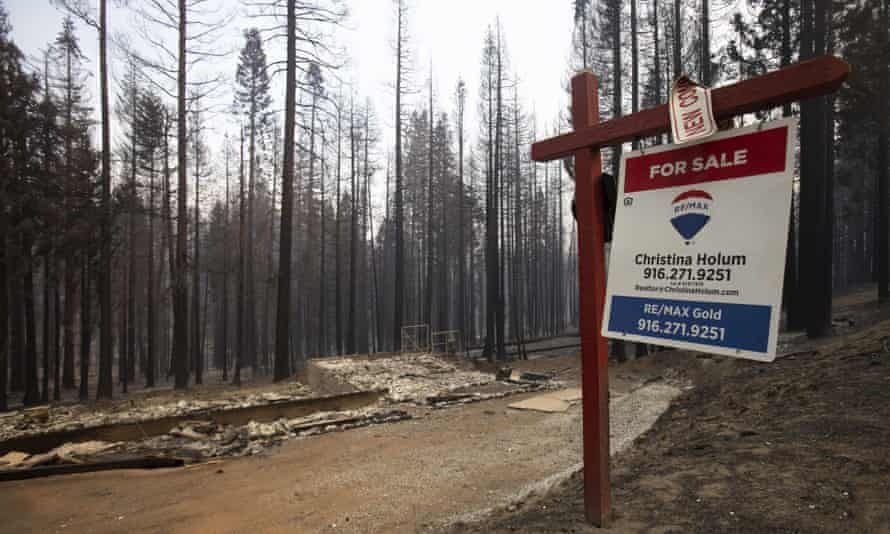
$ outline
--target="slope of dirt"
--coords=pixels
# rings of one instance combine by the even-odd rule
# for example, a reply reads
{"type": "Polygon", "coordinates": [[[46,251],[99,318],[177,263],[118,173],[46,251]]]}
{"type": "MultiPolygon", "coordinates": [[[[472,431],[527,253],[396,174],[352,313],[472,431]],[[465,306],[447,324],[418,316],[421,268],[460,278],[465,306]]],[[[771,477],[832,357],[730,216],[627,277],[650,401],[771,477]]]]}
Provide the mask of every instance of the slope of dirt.
{"type": "MultiPolygon", "coordinates": [[[[650,430],[616,460],[612,470],[614,518],[609,532],[710,533],[890,533],[890,332],[890,321],[883,321],[859,332],[808,345],[813,351],[800,352],[766,364],[706,357],[702,361],[712,370],[698,375],[698,387],[683,394],[650,430]]],[[[593,531],[582,517],[582,480],[577,474],[550,493],[513,511],[503,511],[481,522],[454,526],[451,533],[525,532],[544,533],[593,531]]]]}

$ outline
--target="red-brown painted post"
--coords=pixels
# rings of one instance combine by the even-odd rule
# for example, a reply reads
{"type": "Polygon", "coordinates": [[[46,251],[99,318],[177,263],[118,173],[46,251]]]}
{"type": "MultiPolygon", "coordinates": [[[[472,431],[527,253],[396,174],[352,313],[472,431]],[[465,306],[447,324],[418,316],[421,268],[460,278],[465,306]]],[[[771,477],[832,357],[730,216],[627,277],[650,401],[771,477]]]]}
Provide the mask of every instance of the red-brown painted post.
{"type": "MultiPolygon", "coordinates": [[[[604,205],[601,183],[601,157],[599,148],[584,147],[574,151],[576,191],[576,209],[578,229],[578,254],[580,313],[580,330],[582,357],[582,388],[584,459],[584,495],[585,511],[588,521],[600,527],[607,527],[611,514],[609,430],[608,353],[606,339],[601,336],[601,325],[605,295],[604,226],[602,216],[604,205]]],[[[581,72],[572,78],[572,109],[573,129],[578,130],[596,125],[599,121],[597,78],[591,72],[581,72]]]]}

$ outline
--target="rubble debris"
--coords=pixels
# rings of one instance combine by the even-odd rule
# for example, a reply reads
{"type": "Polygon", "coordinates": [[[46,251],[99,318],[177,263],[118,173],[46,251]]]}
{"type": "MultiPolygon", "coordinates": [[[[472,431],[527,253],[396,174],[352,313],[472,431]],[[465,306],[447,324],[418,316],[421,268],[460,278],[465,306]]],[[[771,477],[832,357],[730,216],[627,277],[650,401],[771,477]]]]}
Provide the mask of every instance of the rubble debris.
{"type": "Polygon", "coordinates": [[[192,431],[199,433],[210,433],[219,425],[245,426],[250,422],[265,423],[279,419],[297,418],[324,410],[346,410],[362,408],[377,403],[385,391],[358,391],[340,395],[300,398],[284,402],[277,402],[245,407],[232,407],[149,420],[96,426],[70,431],[28,433],[6,440],[0,440],[0,454],[14,450],[33,454],[42,453],[66,443],[91,440],[110,441],[137,441],[147,438],[167,434],[175,429],[182,431],[187,427],[192,429],[185,434],[195,440],[192,431]]]}
{"type": "Polygon", "coordinates": [[[519,375],[519,379],[523,381],[549,381],[552,377],[546,374],[530,372],[523,372],[519,375]]]}
{"type": "Polygon", "coordinates": [[[0,458],[0,472],[25,469],[32,469],[38,467],[57,464],[80,464],[89,458],[117,449],[120,444],[95,441],[79,443],[68,443],[43,454],[32,455],[15,451],[9,453],[0,458]]]}
{"type": "Polygon", "coordinates": [[[501,367],[497,369],[495,376],[497,380],[508,380],[513,372],[512,368],[508,367],[501,367]]]}
{"type": "Polygon", "coordinates": [[[164,435],[124,444],[124,450],[131,454],[160,454],[181,459],[187,463],[204,462],[212,458],[256,455],[289,439],[302,437],[374,424],[389,423],[411,418],[410,414],[402,410],[367,410],[348,412],[326,412],[298,418],[282,419],[269,423],[250,422],[243,426],[216,425],[211,428],[200,428],[207,433],[203,435],[193,428],[185,429],[179,428],[164,435]]]}
{"type": "Polygon", "coordinates": [[[41,423],[45,423],[49,418],[49,406],[37,406],[39,407],[30,408],[23,410],[23,419],[28,422],[41,423]]]}
{"type": "Polygon", "coordinates": [[[35,407],[3,415],[0,419],[0,442],[23,436],[68,431],[114,424],[137,423],[165,418],[240,408],[256,407],[303,399],[312,396],[312,391],[298,381],[277,386],[277,391],[228,391],[225,397],[211,400],[193,399],[173,399],[158,404],[158,399],[147,396],[99,405],[79,404],[35,407]]]}
{"type": "Polygon", "coordinates": [[[247,426],[248,434],[248,438],[252,440],[260,438],[269,438],[289,432],[286,426],[282,421],[277,421],[273,423],[258,423],[252,420],[247,426]]]}
{"type": "Polygon", "coordinates": [[[19,465],[30,457],[29,454],[16,451],[12,451],[0,457],[0,469],[5,468],[11,467],[15,467],[19,465]]]}
{"type": "Polygon", "coordinates": [[[267,392],[269,393],[264,393],[259,396],[265,400],[271,402],[284,402],[293,399],[289,396],[273,392],[267,392]]]}
{"type": "Polygon", "coordinates": [[[216,425],[213,421],[205,420],[198,420],[194,421],[190,421],[183,423],[191,428],[195,432],[201,434],[208,434],[212,433],[216,429],[216,425]]]}
{"type": "Polygon", "coordinates": [[[59,455],[55,452],[49,452],[44,454],[33,455],[26,460],[20,463],[20,467],[28,468],[32,468],[52,463],[59,459],[59,455]]]}
{"type": "Polygon", "coordinates": [[[462,400],[475,397],[476,395],[472,393],[459,393],[455,394],[446,394],[427,397],[427,403],[432,404],[451,403],[462,400]]]}
{"type": "Polygon", "coordinates": [[[91,462],[121,453],[143,457],[161,455],[192,463],[216,458],[259,454],[287,440],[358,427],[410,419],[413,415],[401,409],[383,409],[377,403],[384,393],[391,408],[404,408],[409,405],[439,409],[522,393],[554,389],[562,383],[540,373],[518,373],[507,366],[500,371],[500,376],[516,375],[519,383],[497,379],[495,374],[480,371],[465,360],[432,354],[397,354],[375,358],[343,358],[312,361],[326,377],[355,389],[350,393],[322,397],[309,395],[309,389],[299,385],[287,386],[282,390],[253,392],[245,395],[232,392],[226,398],[208,399],[175,398],[154,406],[145,399],[122,402],[112,406],[104,405],[94,414],[89,413],[90,405],[45,407],[25,418],[21,413],[0,421],[0,452],[40,453],[57,446],[46,455],[11,457],[9,463],[27,461],[31,466],[91,462]],[[26,429],[18,437],[4,441],[3,436],[12,427],[6,422],[12,422],[26,429]],[[74,430],[67,434],[46,431],[60,427],[74,430]]]}
{"type": "Polygon", "coordinates": [[[180,437],[193,440],[202,440],[207,439],[207,435],[198,432],[191,427],[188,426],[180,428],[175,428],[169,432],[170,435],[176,437],[180,437]]]}
{"type": "Polygon", "coordinates": [[[537,383],[540,382],[550,381],[552,377],[546,374],[530,372],[522,372],[517,370],[513,370],[505,381],[512,383],[519,384],[537,383]]]}
{"type": "Polygon", "coordinates": [[[89,441],[85,442],[64,444],[50,452],[57,454],[60,460],[79,463],[80,459],[99,454],[115,449],[120,446],[118,443],[114,443],[98,441],[89,441]]]}
{"type": "Polygon", "coordinates": [[[239,438],[239,433],[235,429],[231,428],[227,428],[222,432],[216,435],[215,439],[220,446],[225,446],[229,445],[239,438]]]}
{"type": "Polygon", "coordinates": [[[190,442],[170,452],[169,456],[177,458],[186,463],[197,463],[201,462],[208,457],[216,456],[217,452],[212,445],[205,442],[190,442]]]}
{"type": "Polygon", "coordinates": [[[472,369],[463,361],[431,354],[413,353],[370,359],[344,358],[313,360],[313,364],[335,375],[342,381],[362,390],[375,389],[388,389],[387,399],[392,402],[400,402],[425,403],[428,398],[446,394],[458,389],[488,384],[496,381],[496,375],[472,369]]]}
{"type": "Polygon", "coordinates": [[[362,417],[341,417],[343,418],[331,419],[327,419],[320,421],[301,422],[297,423],[296,420],[289,422],[288,423],[289,430],[294,433],[303,433],[310,430],[317,429],[327,428],[333,425],[343,425],[360,422],[365,419],[362,417]]]}

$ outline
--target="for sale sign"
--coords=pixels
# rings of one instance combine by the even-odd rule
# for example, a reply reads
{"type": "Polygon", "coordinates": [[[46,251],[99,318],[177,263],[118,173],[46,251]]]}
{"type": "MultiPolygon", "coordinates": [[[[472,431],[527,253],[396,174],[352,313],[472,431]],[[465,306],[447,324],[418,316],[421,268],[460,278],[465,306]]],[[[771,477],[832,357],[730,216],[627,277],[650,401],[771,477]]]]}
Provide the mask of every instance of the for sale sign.
{"type": "Polygon", "coordinates": [[[793,149],[797,125],[796,119],[785,119],[717,134],[705,140],[679,146],[662,146],[629,153],[622,157],[614,233],[609,266],[603,335],[610,338],[664,345],[772,362],[776,351],[792,189],[793,149]]]}

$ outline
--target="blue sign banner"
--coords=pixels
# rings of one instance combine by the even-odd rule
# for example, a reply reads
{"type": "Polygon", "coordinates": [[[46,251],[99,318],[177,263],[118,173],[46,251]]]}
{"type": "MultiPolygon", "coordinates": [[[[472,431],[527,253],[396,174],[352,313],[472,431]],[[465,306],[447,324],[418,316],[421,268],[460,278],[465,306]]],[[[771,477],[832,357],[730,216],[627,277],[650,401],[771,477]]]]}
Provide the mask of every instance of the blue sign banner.
{"type": "Polygon", "coordinates": [[[608,331],[659,338],[755,352],[766,352],[768,348],[772,315],[770,306],[742,304],[631,297],[616,295],[611,299],[611,312],[608,318],[608,331]]]}

